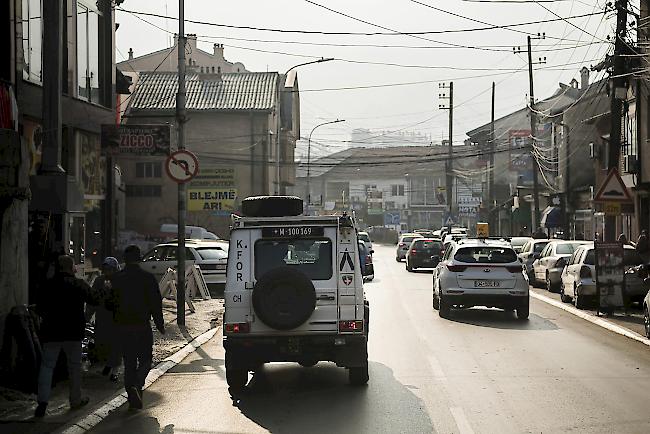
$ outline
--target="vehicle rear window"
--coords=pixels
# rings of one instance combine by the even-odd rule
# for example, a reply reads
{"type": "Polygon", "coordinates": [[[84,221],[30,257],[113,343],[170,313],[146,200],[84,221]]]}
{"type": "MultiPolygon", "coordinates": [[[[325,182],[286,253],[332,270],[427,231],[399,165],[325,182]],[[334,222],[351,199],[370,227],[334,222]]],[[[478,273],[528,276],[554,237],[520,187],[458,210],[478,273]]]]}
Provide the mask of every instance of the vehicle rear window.
{"type": "Polygon", "coordinates": [[[592,249],[588,251],[584,260],[584,264],[589,265],[595,265],[595,251],[592,249]]]}
{"type": "Polygon", "coordinates": [[[534,246],[534,253],[541,253],[548,243],[549,242],[539,242],[541,243],[536,243],[534,246]]]}
{"type": "Polygon", "coordinates": [[[421,238],[419,237],[404,237],[401,241],[407,244],[411,244],[410,243],[417,238],[421,238]]]}
{"type": "Polygon", "coordinates": [[[556,254],[572,254],[579,245],[575,244],[558,244],[556,248],[556,254]]]}
{"type": "Polygon", "coordinates": [[[463,247],[459,249],[454,256],[454,259],[460,262],[469,263],[490,263],[494,264],[503,263],[509,263],[517,261],[517,257],[514,251],[510,248],[491,246],[487,246],[483,247],[463,247]]]}
{"type": "Polygon", "coordinates": [[[370,242],[370,239],[368,235],[366,234],[360,234],[359,233],[358,238],[363,241],[370,242]]]}
{"type": "Polygon", "coordinates": [[[415,241],[414,247],[418,249],[422,249],[428,251],[440,251],[442,248],[442,243],[438,241],[426,240],[417,240],[419,241],[415,241]]]}
{"type": "Polygon", "coordinates": [[[226,259],[228,256],[227,252],[220,248],[214,247],[206,247],[204,248],[197,248],[196,250],[200,257],[205,260],[218,259],[226,259]]]}
{"type": "MultiPolygon", "coordinates": [[[[328,239],[294,239],[290,240],[260,240],[255,243],[255,275],[258,279],[270,270],[280,267],[288,266],[302,272],[312,280],[329,280],[332,276],[332,242],[328,239]]],[[[350,257],[353,262],[355,257],[350,257]]]]}

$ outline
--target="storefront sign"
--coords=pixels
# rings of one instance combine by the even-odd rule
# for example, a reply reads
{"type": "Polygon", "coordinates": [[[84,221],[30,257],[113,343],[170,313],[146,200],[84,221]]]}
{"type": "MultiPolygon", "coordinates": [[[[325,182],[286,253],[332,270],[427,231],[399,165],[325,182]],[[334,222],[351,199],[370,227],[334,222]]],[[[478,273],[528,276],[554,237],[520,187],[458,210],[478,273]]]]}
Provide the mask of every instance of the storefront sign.
{"type": "Polygon", "coordinates": [[[596,264],[595,268],[596,274],[597,298],[598,308],[600,312],[608,312],[615,308],[624,306],[624,300],[623,296],[625,276],[624,267],[624,251],[621,243],[613,242],[601,242],[595,241],[596,264]]]}
{"type": "Polygon", "coordinates": [[[144,155],[148,156],[157,155],[169,155],[170,151],[170,125],[114,125],[110,124],[101,126],[101,140],[102,150],[108,154],[117,155],[144,155]]]}
{"type": "Polygon", "coordinates": [[[235,203],[237,196],[237,189],[198,189],[192,188],[188,190],[187,207],[188,211],[222,211],[233,212],[235,209],[235,203]]]}

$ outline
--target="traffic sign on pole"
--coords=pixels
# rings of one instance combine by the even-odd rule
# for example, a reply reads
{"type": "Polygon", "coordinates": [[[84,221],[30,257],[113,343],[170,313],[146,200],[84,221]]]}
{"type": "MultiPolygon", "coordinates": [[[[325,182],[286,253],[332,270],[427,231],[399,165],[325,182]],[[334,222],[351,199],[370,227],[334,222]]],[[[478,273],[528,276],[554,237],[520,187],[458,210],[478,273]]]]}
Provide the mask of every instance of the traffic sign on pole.
{"type": "Polygon", "coordinates": [[[168,176],[175,182],[180,184],[188,182],[198,174],[199,170],[199,165],[197,157],[191,152],[183,149],[184,150],[178,150],[172,153],[167,159],[165,166],[168,176]]]}
{"type": "Polygon", "coordinates": [[[594,202],[628,202],[632,201],[630,194],[616,168],[612,168],[608,174],[605,180],[601,185],[594,197],[594,202]]]}

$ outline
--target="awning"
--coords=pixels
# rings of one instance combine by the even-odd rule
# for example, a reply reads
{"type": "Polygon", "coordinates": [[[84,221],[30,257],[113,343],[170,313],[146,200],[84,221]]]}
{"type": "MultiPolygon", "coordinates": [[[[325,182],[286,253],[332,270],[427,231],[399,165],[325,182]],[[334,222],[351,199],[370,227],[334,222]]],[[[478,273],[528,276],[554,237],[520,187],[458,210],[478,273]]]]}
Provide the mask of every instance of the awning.
{"type": "Polygon", "coordinates": [[[541,222],[541,226],[547,228],[554,228],[561,227],[562,223],[562,213],[560,207],[556,207],[548,206],[542,213],[541,222]]]}

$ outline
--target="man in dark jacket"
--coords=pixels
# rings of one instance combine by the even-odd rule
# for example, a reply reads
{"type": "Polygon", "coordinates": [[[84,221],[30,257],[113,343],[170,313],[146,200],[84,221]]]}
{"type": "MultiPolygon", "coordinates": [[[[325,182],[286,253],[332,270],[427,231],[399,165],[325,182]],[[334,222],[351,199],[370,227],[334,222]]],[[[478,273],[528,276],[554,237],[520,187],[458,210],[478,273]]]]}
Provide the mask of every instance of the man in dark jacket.
{"type": "Polygon", "coordinates": [[[38,405],[35,411],[35,417],[44,417],[50,396],[53,372],[60,352],[64,350],[67,360],[70,385],[70,405],[72,409],[80,408],[89,402],[89,398],[81,396],[81,373],[82,341],[85,331],[84,303],[89,300],[90,288],[84,281],[74,276],[74,261],[72,257],[67,255],[63,255],[58,258],[57,265],[58,269],[53,279],[49,281],[42,295],[41,302],[38,306],[38,310],[43,320],[41,327],[41,339],[43,343],[42,358],[39,374],[38,385],[38,405]]]}
{"type": "Polygon", "coordinates": [[[114,320],[122,348],[125,371],[124,377],[125,389],[128,395],[130,409],[134,410],[143,408],[142,397],[142,390],[147,376],[151,368],[152,358],[153,336],[150,321],[152,317],[158,330],[164,335],[165,331],[162,310],[162,301],[157,281],[153,275],[140,268],[141,252],[137,246],[132,245],[126,248],[124,255],[126,265],[124,269],[113,276],[112,283],[112,295],[109,307],[113,312],[114,320]]]}

